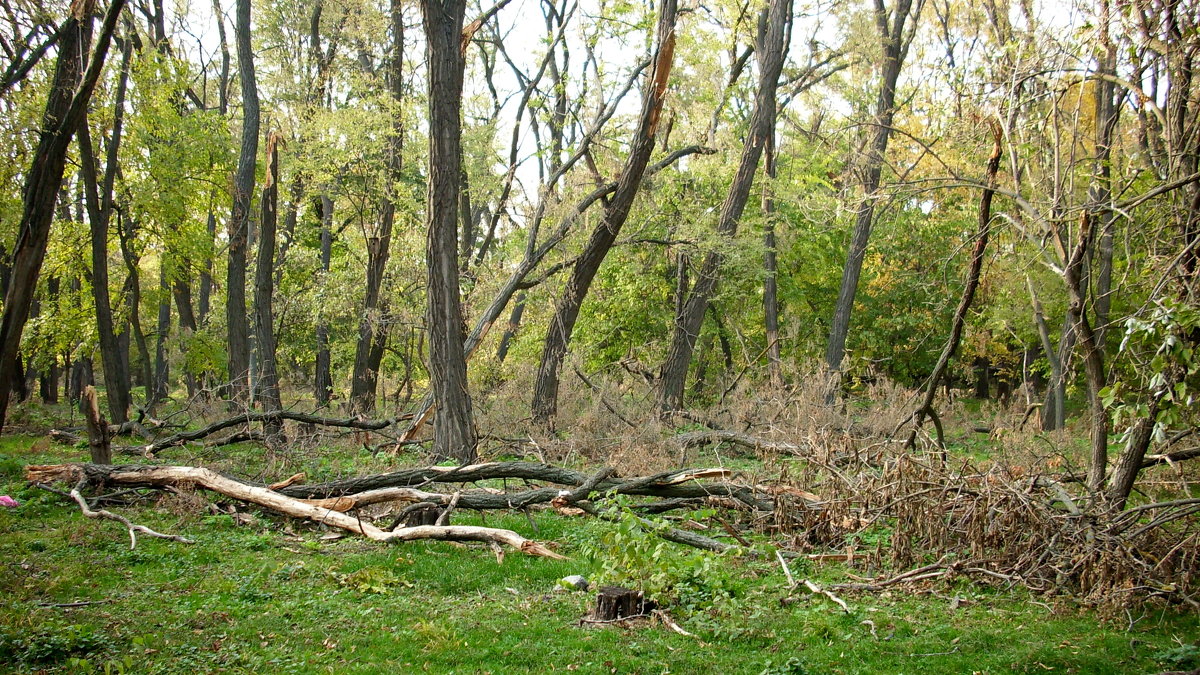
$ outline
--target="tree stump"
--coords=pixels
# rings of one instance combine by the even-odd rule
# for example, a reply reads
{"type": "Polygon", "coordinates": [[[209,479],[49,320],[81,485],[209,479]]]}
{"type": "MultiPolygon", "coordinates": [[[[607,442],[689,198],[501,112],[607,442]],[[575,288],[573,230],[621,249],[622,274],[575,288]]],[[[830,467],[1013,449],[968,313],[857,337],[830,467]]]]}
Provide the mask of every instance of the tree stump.
{"type": "Polygon", "coordinates": [[[96,464],[111,464],[111,450],[107,423],[100,414],[97,395],[93,386],[89,385],[84,388],[80,405],[88,429],[88,441],[90,449],[92,462],[96,464]]]}
{"type": "Polygon", "coordinates": [[[634,616],[640,616],[646,614],[656,606],[652,601],[646,600],[641,591],[615,586],[605,586],[600,589],[593,612],[593,619],[599,621],[613,621],[634,616]]]}
{"type": "Polygon", "coordinates": [[[404,526],[409,527],[428,525],[435,525],[442,511],[438,506],[431,504],[426,507],[413,510],[405,515],[403,521],[404,526]]]}

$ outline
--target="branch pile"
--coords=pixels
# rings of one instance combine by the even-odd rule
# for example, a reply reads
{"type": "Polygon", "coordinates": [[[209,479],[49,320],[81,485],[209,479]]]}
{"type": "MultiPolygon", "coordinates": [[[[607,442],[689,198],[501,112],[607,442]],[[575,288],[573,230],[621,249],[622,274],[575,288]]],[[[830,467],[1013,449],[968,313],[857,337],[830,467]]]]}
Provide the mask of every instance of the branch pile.
{"type": "Polygon", "coordinates": [[[936,455],[919,455],[897,450],[897,446],[856,467],[846,465],[828,473],[822,482],[814,481],[823,496],[821,508],[774,512],[772,529],[791,536],[794,546],[803,550],[852,550],[857,546],[863,559],[889,570],[918,566],[898,576],[841,585],[841,589],[873,591],[893,584],[959,576],[1028,587],[1034,592],[1065,593],[1103,606],[1122,607],[1139,598],[1163,598],[1200,608],[1195,598],[1200,575],[1200,499],[1179,499],[1118,510],[1101,496],[1093,496],[1082,485],[997,464],[983,471],[966,462],[949,467],[936,455]]]}

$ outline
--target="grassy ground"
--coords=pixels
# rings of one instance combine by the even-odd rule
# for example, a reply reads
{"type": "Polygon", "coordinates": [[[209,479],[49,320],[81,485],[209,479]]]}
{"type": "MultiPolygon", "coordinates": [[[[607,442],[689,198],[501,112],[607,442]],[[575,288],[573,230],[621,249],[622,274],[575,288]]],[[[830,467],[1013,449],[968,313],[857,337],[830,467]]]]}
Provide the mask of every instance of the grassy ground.
{"type": "MultiPolygon", "coordinates": [[[[789,589],[779,566],[730,556],[707,556],[666,544],[632,526],[564,518],[554,515],[486,517],[486,524],[509,527],[538,540],[558,542],[568,562],[509,555],[499,564],[488,549],[433,542],[383,546],[351,538],[327,542],[320,528],[259,515],[247,526],[208,512],[194,496],[153,496],[133,505],[110,507],[145,525],[194,538],[191,545],[142,538],[134,551],[117,523],[86,520],[61,497],[23,485],[23,465],[84,459],[84,450],[50,446],[35,436],[0,438],[0,492],[18,499],[18,508],[0,510],[0,598],[0,671],[175,673],[375,672],[502,673],[573,671],[583,673],[1000,673],[1014,672],[1151,673],[1170,667],[1195,666],[1198,617],[1138,609],[1106,620],[1061,598],[1032,597],[1023,591],[943,584],[923,592],[901,589],[882,594],[847,596],[848,614],[823,597],[789,589]],[[638,578],[676,599],[669,613],[695,637],[681,636],[655,621],[616,626],[580,625],[592,594],[557,589],[558,578],[577,573],[594,578],[602,572],[638,578]]],[[[851,569],[797,560],[792,572],[823,585],[846,579],[851,569]]],[[[309,467],[313,474],[341,472],[351,460],[327,457],[309,467]]],[[[242,450],[247,471],[257,450],[242,450]]],[[[459,522],[480,522],[468,513],[459,522]]]]}

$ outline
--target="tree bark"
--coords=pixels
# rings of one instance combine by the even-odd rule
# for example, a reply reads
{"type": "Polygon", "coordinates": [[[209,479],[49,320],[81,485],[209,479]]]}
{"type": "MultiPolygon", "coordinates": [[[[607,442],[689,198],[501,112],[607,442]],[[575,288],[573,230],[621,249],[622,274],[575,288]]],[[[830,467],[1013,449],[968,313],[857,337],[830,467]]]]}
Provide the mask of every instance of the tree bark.
{"type": "Polygon", "coordinates": [[[778,324],[779,310],[777,288],[777,272],[775,203],[773,195],[773,182],[776,177],[776,156],[774,138],[774,134],[768,137],[765,152],[765,169],[768,180],[763,192],[763,211],[765,220],[764,247],[764,274],[763,291],[764,323],[769,377],[772,388],[779,389],[782,385],[782,374],[778,324]]]}
{"type": "MultiPolygon", "coordinates": [[[[787,55],[792,13],[792,0],[772,0],[760,15],[756,50],[759,62],[759,80],[750,125],[737,170],[721,209],[716,230],[723,240],[730,240],[735,236],[764,148],[774,134],[777,111],[776,98],[779,77],[787,55]]],[[[671,344],[661,369],[657,406],[662,414],[682,409],[686,377],[706,310],[717,285],[724,254],[714,250],[706,254],[682,312],[676,316],[671,344]]]]}
{"type": "MultiPolygon", "coordinates": [[[[256,271],[255,296],[255,327],[259,368],[259,385],[264,411],[270,412],[282,409],[282,404],[276,364],[276,340],[274,332],[273,297],[274,258],[276,247],[279,165],[278,145],[279,136],[273,132],[267,140],[267,171],[264,178],[256,271]]],[[[264,423],[264,434],[269,447],[281,446],[286,442],[281,421],[273,420],[264,423]]]]}
{"type": "Polygon", "coordinates": [[[250,373],[249,331],[246,302],[247,243],[258,146],[260,110],[251,40],[251,0],[236,0],[235,39],[243,108],[243,118],[240,154],[233,187],[233,204],[229,227],[226,303],[228,366],[228,375],[231,386],[231,399],[248,404],[250,393],[249,379],[250,373]]]}
{"type": "Polygon", "coordinates": [[[84,387],[81,402],[81,410],[85,420],[88,433],[88,441],[92,464],[111,464],[111,452],[108,425],[102,417],[99,410],[97,393],[91,385],[84,387]]]}
{"type": "Polygon", "coordinates": [[[427,42],[429,149],[426,215],[427,328],[429,336],[429,371],[438,411],[435,420],[433,454],[467,463],[476,457],[477,438],[467,380],[458,274],[457,230],[461,165],[461,101],[464,71],[464,59],[461,48],[465,0],[420,0],[427,42]]]}
{"type": "Polygon", "coordinates": [[[896,89],[899,76],[923,6],[923,0],[905,0],[898,0],[890,12],[886,9],[882,0],[877,0],[875,14],[876,24],[882,48],[883,61],[880,78],[880,86],[869,146],[861,168],[862,200],[857,209],[855,226],[840,286],[826,351],[826,365],[832,379],[829,395],[833,397],[838,389],[853,305],[872,226],[875,207],[879,198],[882,170],[896,108],[896,89]],[[906,25],[911,15],[912,23],[906,32],[906,25]]]}
{"type": "Polygon", "coordinates": [[[657,27],[657,51],[644,93],[639,123],[631,144],[631,149],[614,194],[606,205],[601,223],[593,232],[584,250],[575,265],[557,304],[548,332],[537,376],[532,407],[533,420],[539,424],[550,425],[556,415],[560,372],[581,306],[595,276],[629,214],[655,145],[655,138],[672,66],[676,38],[675,25],[678,10],[676,0],[666,0],[660,5],[657,27]]]}
{"type": "Polygon", "coordinates": [[[5,296],[3,315],[0,321],[0,429],[4,423],[21,339],[46,251],[49,233],[62,180],[67,152],[72,138],[85,117],[87,105],[99,77],[124,0],[113,0],[105,16],[95,50],[85,72],[83,58],[90,42],[91,16],[96,0],[74,0],[69,15],[60,28],[59,54],[42,122],[42,131],[23,189],[23,210],[11,266],[13,277],[5,296]]]}
{"type": "Polygon", "coordinates": [[[1111,11],[1110,0],[1102,0],[1100,4],[1100,51],[1097,55],[1102,77],[1095,81],[1096,169],[1089,197],[1099,221],[1097,246],[1099,255],[1095,294],[1096,342],[1099,349],[1105,352],[1107,327],[1111,305],[1115,227],[1116,219],[1111,207],[1113,182],[1111,167],[1112,148],[1120,111],[1115,99],[1116,91],[1115,83],[1117,55],[1110,33],[1111,11]]]}
{"type": "MultiPolygon", "coordinates": [[[[329,345],[329,327],[322,312],[316,330],[316,353],[314,383],[314,395],[319,408],[329,405],[333,391],[331,368],[331,357],[329,345]]],[[[322,272],[322,279],[327,279],[331,263],[332,244],[333,200],[326,194],[322,194],[317,201],[317,210],[320,220],[320,268],[322,272]]]]}

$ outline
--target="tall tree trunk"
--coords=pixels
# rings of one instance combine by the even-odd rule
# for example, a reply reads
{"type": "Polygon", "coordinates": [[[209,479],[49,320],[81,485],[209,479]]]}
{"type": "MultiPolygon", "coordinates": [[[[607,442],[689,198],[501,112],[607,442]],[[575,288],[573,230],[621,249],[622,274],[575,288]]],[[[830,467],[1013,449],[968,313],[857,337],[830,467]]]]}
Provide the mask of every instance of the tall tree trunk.
{"type": "MultiPolygon", "coordinates": [[[[39,392],[44,404],[56,404],[58,400],[58,380],[60,368],[57,354],[54,354],[42,375],[39,385],[39,392]]],[[[56,299],[60,291],[60,280],[56,277],[52,277],[47,280],[47,294],[50,299],[56,299]]]]}
{"type": "MultiPolygon", "coordinates": [[[[379,371],[388,333],[380,298],[383,279],[390,254],[391,233],[395,217],[397,197],[393,191],[402,178],[404,130],[400,116],[396,116],[388,140],[388,188],[385,192],[378,228],[368,236],[367,245],[368,259],[364,305],[356,348],[350,398],[352,411],[367,413],[374,411],[379,371]]],[[[404,31],[401,0],[391,0],[392,44],[391,68],[388,79],[390,92],[394,102],[400,105],[403,97],[403,75],[404,31]]],[[[458,159],[459,173],[454,180],[461,180],[461,158],[458,159]]],[[[457,91],[461,91],[461,74],[457,91]]],[[[458,199],[456,194],[455,203],[457,213],[458,199]]]]}
{"type": "Polygon", "coordinates": [[[153,379],[153,364],[140,317],[141,306],[140,263],[140,254],[137,248],[137,225],[121,211],[117,211],[117,229],[122,256],[127,273],[122,292],[128,306],[127,324],[129,329],[118,336],[119,350],[127,352],[128,342],[128,333],[132,333],[133,341],[138,354],[137,368],[130,368],[135,386],[142,386],[149,401],[153,379]]]}
{"type": "Polygon", "coordinates": [[[249,331],[246,303],[247,240],[254,187],[259,130],[259,102],[251,41],[251,0],[236,0],[235,40],[243,106],[243,118],[240,155],[233,187],[233,204],[229,227],[226,316],[228,329],[228,365],[232,399],[244,403],[249,403],[249,372],[250,364],[249,331]]]}
{"type": "Polygon", "coordinates": [[[775,204],[773,194],[773,182],[776,177],[776,157],[774,134],[768,137],[765,152],[765,169],[768,180],[763,191],[763,211],[765,220],[764,247],[764,268],[763,297],[765,337],[767,344],[768,369],[771,386],[776,389],[782,386],[781,357],[779,338],[778,319],[779,313],[777,287],[777,254],[775,204]]]}
{"type": "Polygon", "coordinates": [[[420,0],[427,42],[429,150],[427,202],[426,206],[427,322],[429,337],[429,371],[437,407],[434,428],[433,454],[466,463],[476,459],[477,435],[467,383],[457,261],[459,188],[461,183],[461,105],[464,70],[462,40],[465,0],[420,0]]]}
{"type": "MultiPolygon", "coordinates": [[[[775,132],[775,122],[777,113],[776,98],[779,77],[787,55],[792,13],[792,0],[772,0],[760,14],[756,50],[759,62],[759,80],[750,125],[737,170],[721,209],[716,230],[723,240],[731,240],[736,234],[739,220],[746,205],[763,150],[775,132]]],[[[681,312],[676,317],[671,343],[661,369],[658,397],[659,412],[668,413],[682,408],[686,376],[705,313],[718,282],[724,255],[717,251],[707,253],[681,312]]]]}
{"type": "MultiPolygon", "coordinates": [[[[213,0],[213,9],[217,24],[221,65],[218,78],[218,114],[224,119],[228,113],[228,95],[231,60],[220,1],[213,0]]],[[[205,324],[210,310],[211,296],[214,284],[212,275],[213,269],[213,259],[207,256],[200,277],[197,302],[197,316],[198,324],[205,324]]],[[[207,217],[206,228],[209,241],[214,241],[216,236],[216,225],[215,204],[210,200],[207,217]]]]}
{"type": "Polygon", "coordinates": [[[840,286],[826,352],[826,365],[832,378],[830,396],[836,395],[855,296],[870,235],[875,207],[878,200],[883,164],[890,137],[896,106],[895,102],[897,82],[923,6],[922,0],[905,0],[898,0],[890,12],[885,8],[883,0],[877,0],[875,13],[876,25],[882,48],[883,62],[874,122],[870,134],[871,138],[861,169],[862,199],[857,209],[855,226],[840,286]],[[906,31],[906,24],[911,16],[912,23],[906,31]]]}
{"type": "MultiPolygon", "coordinates": [[[[314,394],[318,406],[323,407],[329,404],[333,391],[331,368],[331,358],[329,346],[329,328],[323,312],[316,328],[316,340],[317,344],[315,369],[314,394]]],[[[330,270],[332,245],[333,200],[323,193],[317,200],[317,212],[321,221],[320,238],[320,263],[323,279],[327,277],[330,270]]]]}
{"type": "Polygon", "coordinates": [[[45,254],[70,142],[85,116],[87,105],[99,77],[124,0],[113,0],[105,16],[95,51],[85,73],[83,58],[88,49],[95,0],[76,0],[71,5],[69,17],[60,25],[59,53],[42,122],[42,132],[23,188],[23,211],[11,265],[13,277],[5,296],[3,315],[0,321],[0,429],[4,422],[22,335],[45,254]]]}
{"type": "Polygon", "coordinates": [[[614,193],[606,205],[602,221],[593,232],[582,254],[576,262],[558,302],[548,332],[538,372],[532,405],[534,422],[549,425],[556,414],[560,372],[582,303],[601,264],[612,246],[631,209],[655,145],[655,137],[672,66],[676,38],[675,25],[678,10],[676,0],[666,0],[660,4],[657,28],[657,50],[652,71],[646,85],[638,127],[632,140],[630,152],[614,193]]]}
{"type": "Polygon", "coordinates": [[[128,420],[128,412],[131,402],[128,352],[122,346],[118,337],[124,330],[118,330],[114,320],[110,295],[108,255],[109,226],[114,207],[113,192],[118,152],[122,135],[123,105],[131,45],[127,43],[123,57],[123,65],[116,94],[112,135],[108,146],[102,186],[98,186],[96,171],[97,164],[86,120],[79,130],[79,147],[81,158],[81,173],[89,222],[92,265],[91,284],[110,418],[114,424],[121,424],[128,420]]]}
{"type": "Polygon", "coordinates": [[[1099,221],[1097,246],[1099,255],[1095,294],[1096,342],[1101,351],[1105,351],[1107,326],[1111,305],[1114,245],[1116,219],[1111,207],[1113,181],[1111,169],[1112,148],[1120,110],[1115,101],[1116,89],[1115,83],[1117,55],[1110,33],[1111,11],[1110,0],[1100,0],[1100,52],[1097,56],[1101,78],[1095,81],[1096,166],[1089,199],[1099,221]]]}
{"type": "MultiPolygon", "coordinates": [[[[276,365],[276,344],[272,304],[273,290],[274,259],[276,243],[279,167],[278,145],[279,137],[273,132],[267,140],[267,171],[264,179],[256,271],[255,296],[255,324],[259,361],[259,386],[265,411],[282,410],[282,404],[276,365]]],[[[282,420],[264,422],[264,433],[268,446],[275,447],[284,443],[282,420]]]]}

